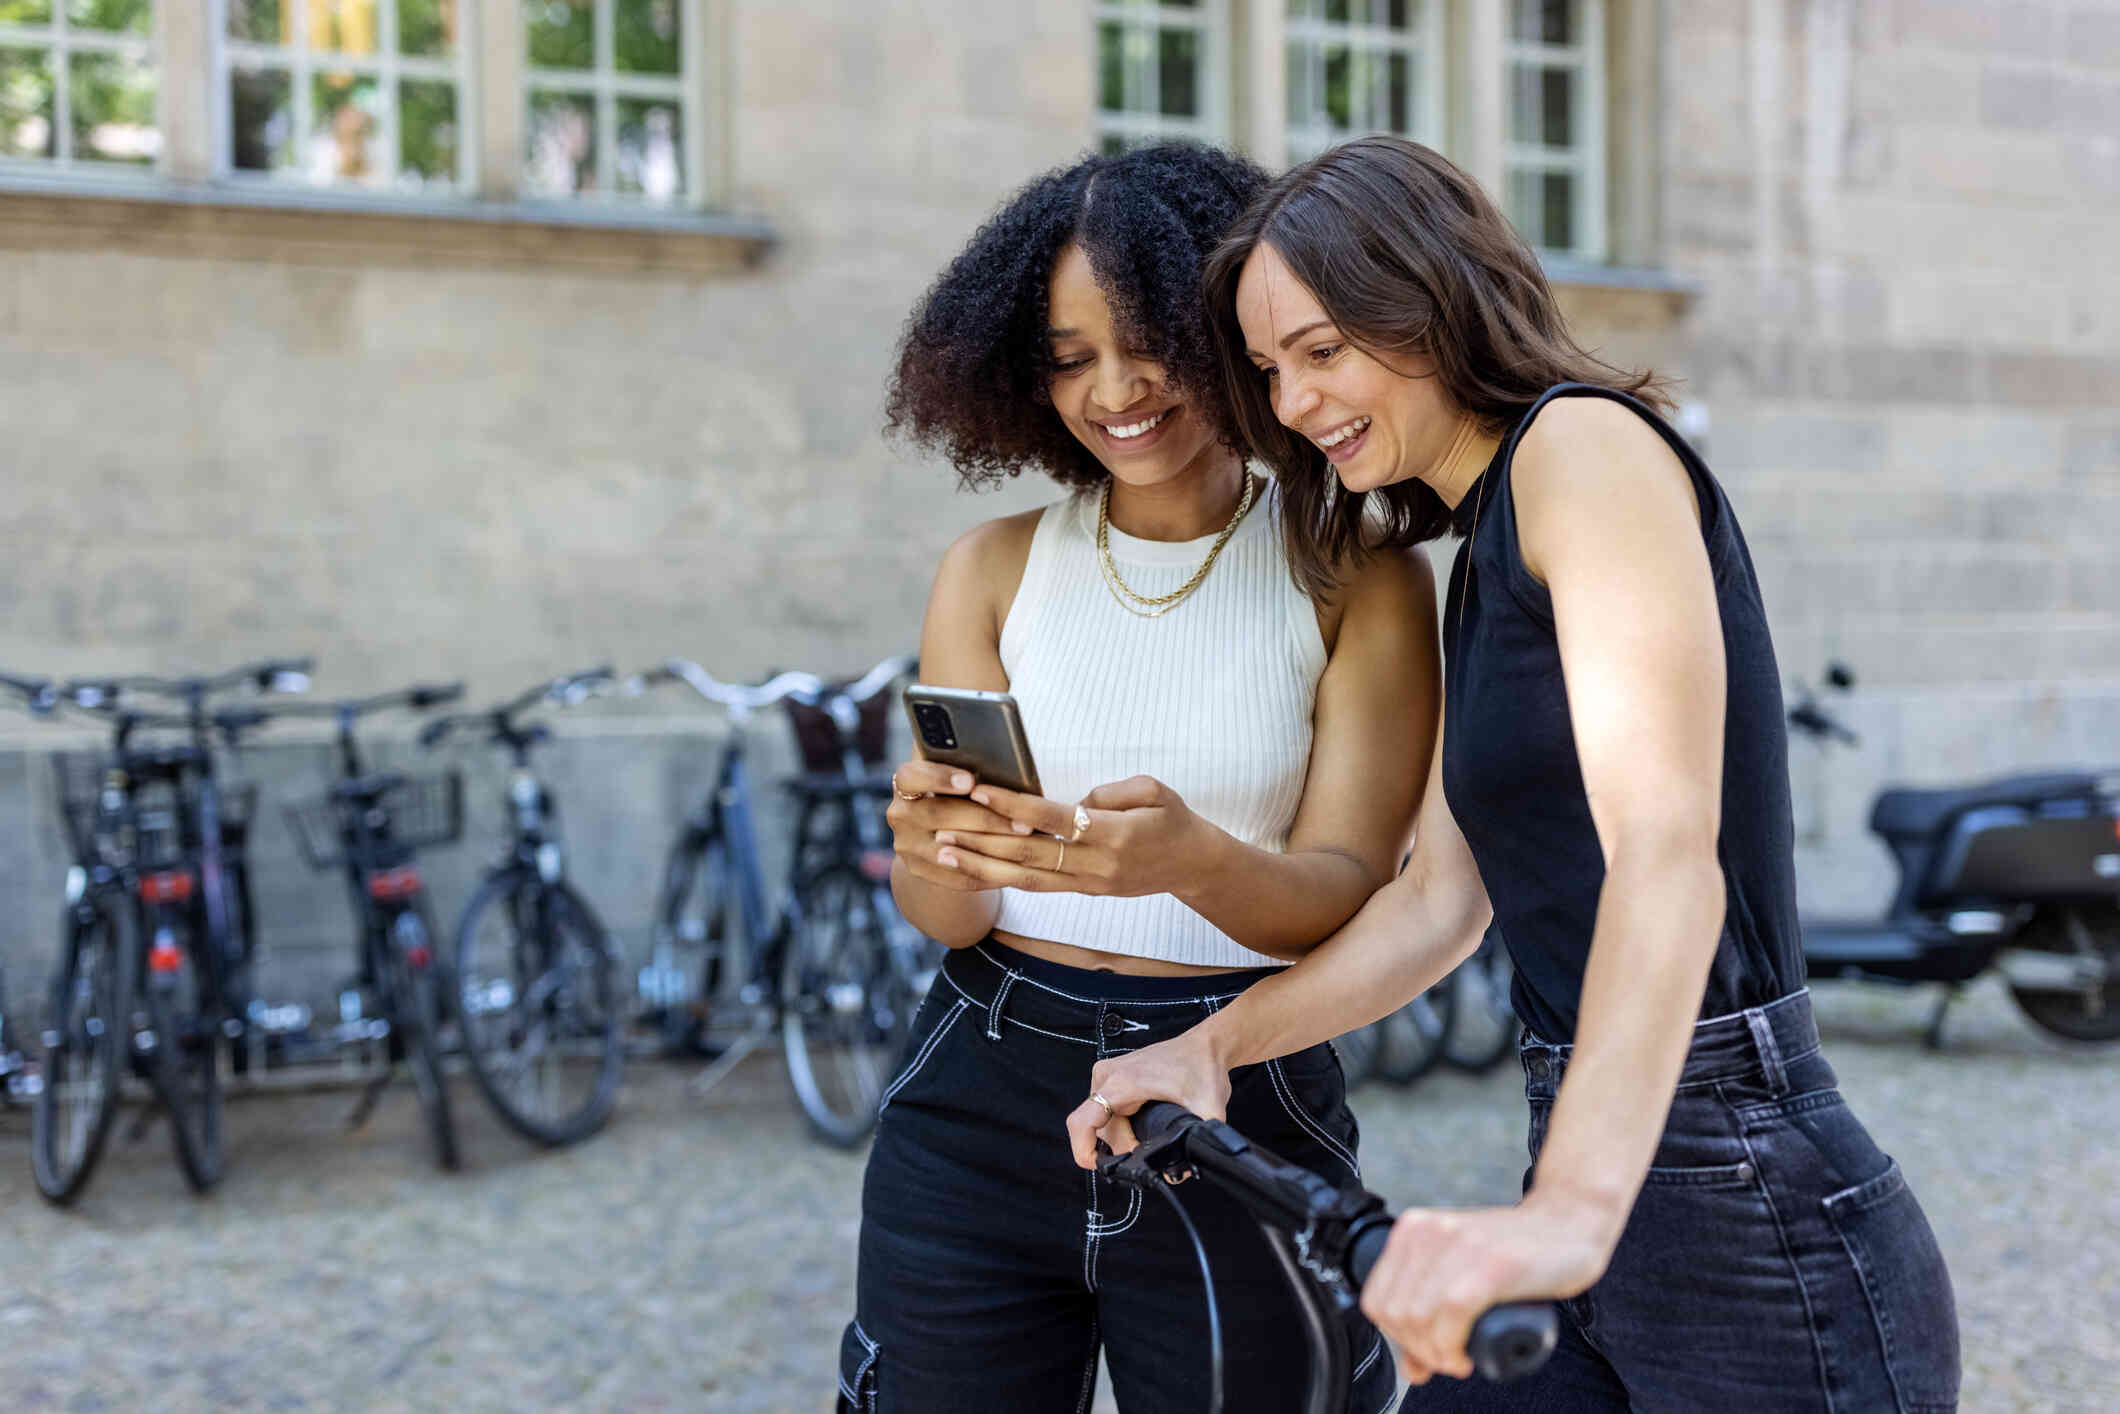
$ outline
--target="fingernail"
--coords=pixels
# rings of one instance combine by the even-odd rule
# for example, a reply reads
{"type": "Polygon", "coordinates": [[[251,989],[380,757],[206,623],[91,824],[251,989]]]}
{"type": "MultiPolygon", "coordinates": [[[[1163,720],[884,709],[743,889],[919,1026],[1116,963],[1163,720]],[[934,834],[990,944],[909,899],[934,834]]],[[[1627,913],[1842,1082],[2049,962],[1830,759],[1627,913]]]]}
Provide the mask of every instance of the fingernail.
{"type": "Polygon", "coordinates": [[[971,787],[973,780],[970,774],[962,772],[952,774],[951,781],[952,789],[965,790],[971,787]]]}
{"type": "Polygon", "coordinates": [[[938,860],[943,866],[955,869],[959,867],[955,855],[947,851],[943,851],[938,856],[938,860]]]}
{"type": "Polygon", "coordinates": [[[1032,833],[1032,828],[1027,824],[1020,822],[1015,822],[1013,825],[1014,832],[1020,835],[1028,835],[1032,833]]]}
{"type": "Polygon", "coordinates": [[[957,838],[952,832],[939,832],[935,837],[938,845],[950,845],[957,843],[957,838]]]}
{"type": "MultiPolygon", "coordinates": [[[[984,789],[971,792],[971,799],[983,805],[990,805],[990,796],[984,789]]],[[[969,777],[962,778],[961,784],[969,784],[969,777]]]]}

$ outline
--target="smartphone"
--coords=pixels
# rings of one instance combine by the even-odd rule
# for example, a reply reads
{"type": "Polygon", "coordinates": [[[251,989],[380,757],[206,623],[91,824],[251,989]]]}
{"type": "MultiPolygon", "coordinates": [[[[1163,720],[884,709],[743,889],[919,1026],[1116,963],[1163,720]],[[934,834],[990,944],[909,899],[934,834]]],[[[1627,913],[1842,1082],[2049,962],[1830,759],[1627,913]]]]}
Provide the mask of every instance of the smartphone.
{"type": "Polygon", "coordinates": [[[915,684],[905,690],[905,702],[919,753],[923,759],[966,769],[982,782],[1020,793],[1043,795],[1016,701],[1009,694],[915,684]]]}

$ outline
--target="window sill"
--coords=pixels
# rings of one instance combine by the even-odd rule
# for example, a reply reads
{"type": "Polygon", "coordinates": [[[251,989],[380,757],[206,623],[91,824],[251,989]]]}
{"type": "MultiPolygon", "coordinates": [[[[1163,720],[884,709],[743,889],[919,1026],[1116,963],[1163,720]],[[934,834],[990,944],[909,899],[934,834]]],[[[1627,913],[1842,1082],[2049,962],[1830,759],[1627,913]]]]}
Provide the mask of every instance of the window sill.
{"type": "Polygon", "coordinates": [[[1540,262],[1570,323],[1604,330],[1667,328],[1677,323],[1701,293],[1700,283],[1663,269],[1601,265],[1548,255],[1540,262]]]}
{"type": "Polygon", "coordinates": [[[612,203],[511,203],[357,194],[252,181],[183,184],[142,176],[90,177],[9,173],[0,178],[0,246],[123,249],[164,256],[252,259],[290,264],[492,268],[496,266],[635,272],[735,273],[758,265],[775,242],[775,232],[761,220],[718,213],[635,209],[612,203]]]}

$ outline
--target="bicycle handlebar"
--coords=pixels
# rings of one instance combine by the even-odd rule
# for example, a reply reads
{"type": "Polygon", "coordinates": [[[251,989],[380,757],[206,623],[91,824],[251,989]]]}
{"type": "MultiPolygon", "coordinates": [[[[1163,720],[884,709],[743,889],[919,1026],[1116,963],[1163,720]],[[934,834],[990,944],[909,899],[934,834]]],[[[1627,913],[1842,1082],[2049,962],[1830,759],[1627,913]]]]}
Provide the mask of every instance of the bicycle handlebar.
{"type": "Polygon", "coordinates": [[[48,680],[20,678],[10,674],[0,673],[0,686],[4,686],[20,696],[26,709],[36,716],[48,715],[59,703],[60,695],[56,686],[48,680]]]}
{"type": "MultiPolygon", "coordinates": [[[[1342,1294],[1352,1301],[1383,1252],[1393,1221],[1383,1199],[1356,1184],[1336,1186],[1313,1171],[1279,1158],[1223,1122],[1207,1120],[1167,1101],[1150,1101],[1131,1118],[1139,1145],[1128,1155],[1107,1157],[1098,1166],[1105,1176],[1138,1185],[1196,1172],[1233,1196],[1263,1225],[1297,1237],[1303,1267],[1323,1286],[1345,1283],[1342,1294]]],[[[1558,1310],[1548,1301],[1495,1305],[1475,1321],[1466,1347],[1478,1372],[1491,1381],[1508,1381],[1530,1374],[1543,1365],[1558,1341],[1558,1310]]]]}
{"type": "MultiPolygon", "coordinates": [[[[551,679],[502,704],[475,712],[451,714],[429,720],[417,738],[422,747],[433,748],[458,728],[475,724],[486,729],[493,740],[520,746],[528,743],[529,737],[513,719],[545,701],[565,708],[612,690],[618,685],[614,668],[606,665],[551,679]]],[[[462,683],[441,687],[414,688],[414,693],[447,694],[433,699],[436,704],[462,696],[462,683]]]]}
{"type": "Polygon", "coordinates": [[[732,711],[753,712],[793,699],[815,707],[840,698],[859,708],[892,683],[916,670],[918,659],[908,654],[883,659],[857,680],[835,687],[813,672],[785,671],[756,686],[722,682],[695,662],[675,657],[626,681],[625,690],[634,696],[647,688],[674,681],[684,682],[703,698],[732,711]]]}
{"type": "Polygon", "coordinates": [[[66,687],[91,689],[114,699],[128,692],[185,701],[206,697],[249,684],[255,692],[306,693],[315,658],[306,657],[262,660],[217,674],[166,678],[150,674],[71,680],[66,687]]]}
{"type": "Polygon", "coordinates": [[[362,698],[291,703],[265,708],[232,709],[219,713],[217,717],[253,713],[261,720],[278,717],[336,718],[342,716],[359,716],[397,707],[423,709],[459,700],[465,694],[465,683],[459,682],[444,684],[423,684],[362,698]]]}

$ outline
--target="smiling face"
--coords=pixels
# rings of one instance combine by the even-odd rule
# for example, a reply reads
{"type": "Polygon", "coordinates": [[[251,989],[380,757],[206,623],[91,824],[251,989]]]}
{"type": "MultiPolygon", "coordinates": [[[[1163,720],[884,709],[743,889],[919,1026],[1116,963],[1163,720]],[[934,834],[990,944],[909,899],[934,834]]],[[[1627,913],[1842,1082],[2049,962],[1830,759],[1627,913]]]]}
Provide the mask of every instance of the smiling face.
{"type": "Polygon", "coordinates": [[[1408,355],[1395,369],[1353,345],[1271,245],[1261,242],[1247,259],[1237,285],[1235,304],[1249,359],[1261,372],[1276,419],[1320,448],[1349,492],[1364,492],[1426,473],[1443,463],[1462,420],[1429,358],[1408,355]]]}
{"type": "Polygon", "coordinates": [[[1215,433],[1181,395],[1169,388],[1163,367],[1130,346],[1093,274],[1088,256],[1072,243],[1057,256],[1049,282],[1049,340],[1054,369],[1048,385],[1052,404],[1069,430],[1118,482],[1145,487],[1172,481],[1213,460],[1219,444],[1215,433]]]}

